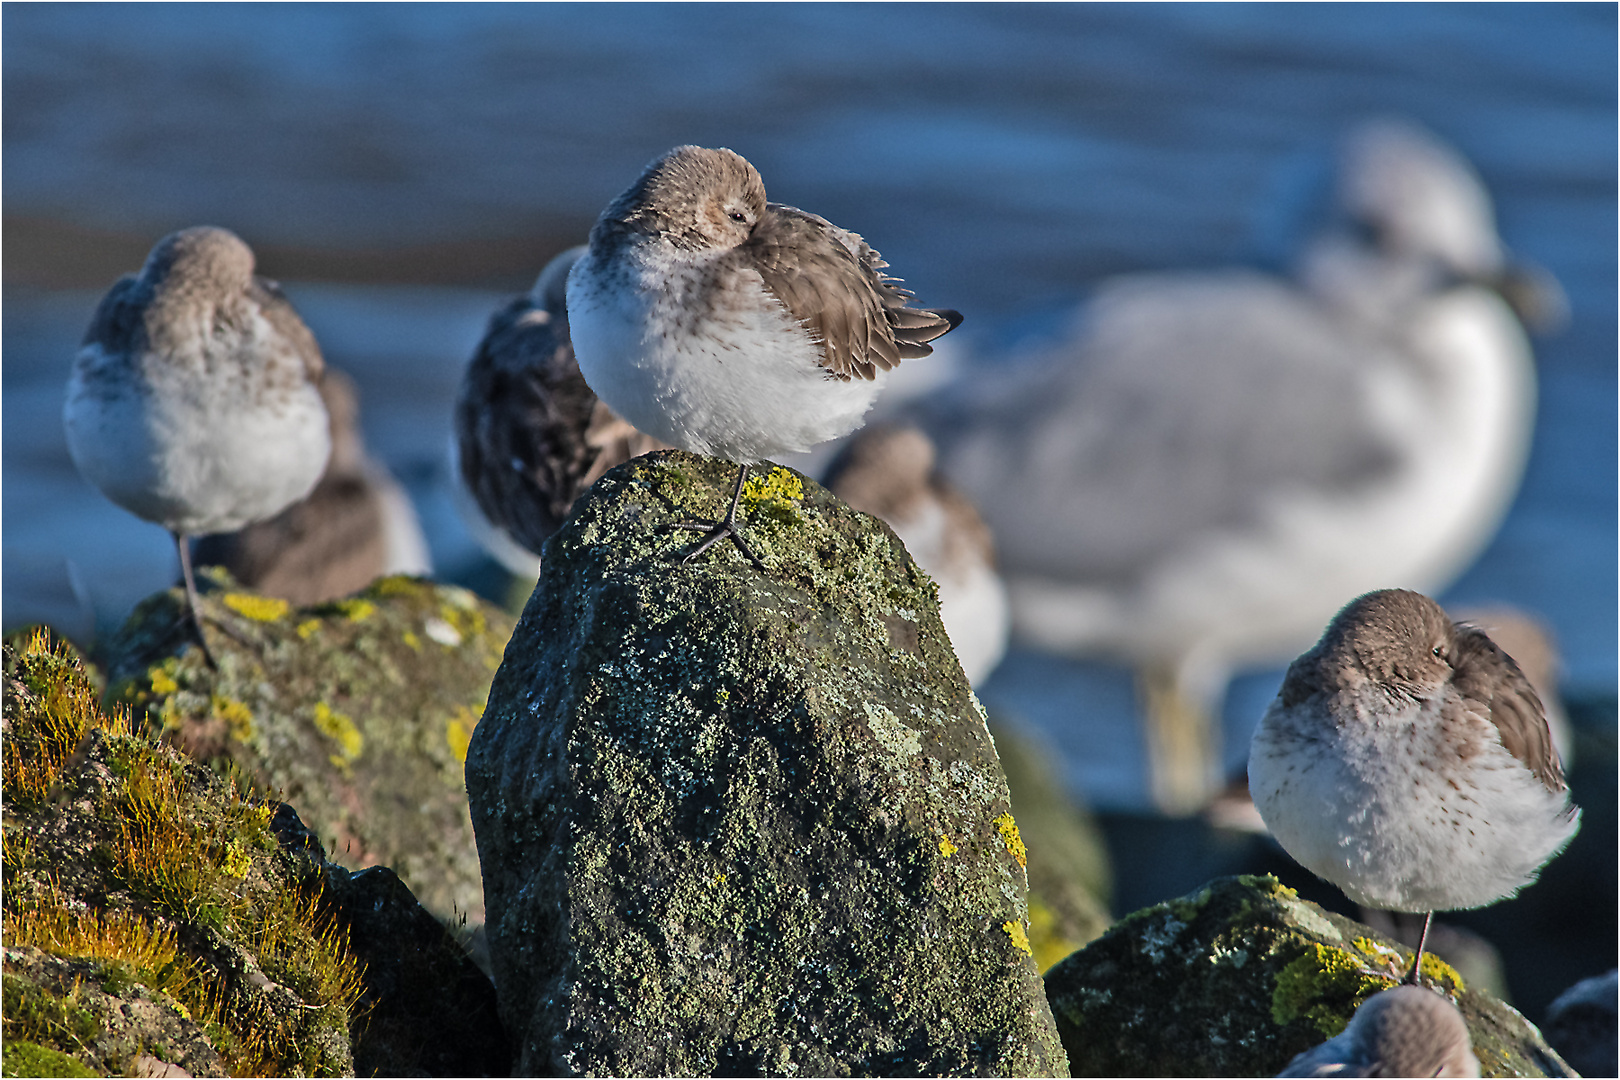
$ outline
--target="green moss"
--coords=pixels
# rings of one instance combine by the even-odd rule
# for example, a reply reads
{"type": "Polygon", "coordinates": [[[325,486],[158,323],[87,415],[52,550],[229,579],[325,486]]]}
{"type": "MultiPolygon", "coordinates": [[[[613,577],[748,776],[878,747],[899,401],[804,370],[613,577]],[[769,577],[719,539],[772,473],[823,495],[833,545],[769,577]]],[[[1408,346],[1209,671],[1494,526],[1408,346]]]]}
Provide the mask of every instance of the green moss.
{"type": "Polygon", "coordinates": [[[101,1074],[87,1067],[68,1054],[18,1038],[7,1038],[0,1048],[0,1075],[7,1077],[95,1077],[101,1074]]]}
{"type": "Polygon", "coordinates": [[[7,945],[32,946],[77,973],[61,991],[7,973],[3,998],[6,1039],[74,1052],[95,1042],[103,1066],[113,1052],[109,1026],[133,1024],[118,1002],[141,992],[178,1005],[172,1022],[194,1017],[229,1034],[229,1047],[215,1043],[235,1070],[319,1072],[347,1068],[346,1019],[359,990],[355,961],[329,927],[320,894],[289,878],[268,828],[272,811],[265,802],[244,797],[228,783],[99,710],[81,665],[42,634],[5,642],[8,798],[13,777],[52,775],[93,802],[59,802],[7,807],[4,918],[7,945]],[[303,1011],[277,1013],[265,1005],[262,992],[241,980],[244,953],[270,980],[305,992],[303,1011]],[[50,702],[77,702],[72,760],[61,754],[50,702]],[[299,985],[299,973],[313,970],[326,974],[299,985]],[[28,690],[33,676],[40,694],[28,690]]]}

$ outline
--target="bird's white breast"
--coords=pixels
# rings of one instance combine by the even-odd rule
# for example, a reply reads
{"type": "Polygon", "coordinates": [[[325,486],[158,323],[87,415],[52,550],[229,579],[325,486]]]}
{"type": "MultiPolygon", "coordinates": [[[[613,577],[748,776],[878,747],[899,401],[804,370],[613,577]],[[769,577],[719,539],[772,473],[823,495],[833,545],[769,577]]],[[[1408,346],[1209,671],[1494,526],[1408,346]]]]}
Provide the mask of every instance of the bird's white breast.
{"type": "Polygon", "coordinates": [[[685,450],[750,463],[774,454],[799,452],[858,428],[884,380],[839,380],[828,376],[816,341],[765,288],[757,273],[732,276],[727,291],[719,294],[713,258],[672,253],[651,242],[629,245],[610,261],[593,251],[580,259],[569,276],[568,294],[570,328],[581,372],[598,397],[641,431],[685,450]]]}

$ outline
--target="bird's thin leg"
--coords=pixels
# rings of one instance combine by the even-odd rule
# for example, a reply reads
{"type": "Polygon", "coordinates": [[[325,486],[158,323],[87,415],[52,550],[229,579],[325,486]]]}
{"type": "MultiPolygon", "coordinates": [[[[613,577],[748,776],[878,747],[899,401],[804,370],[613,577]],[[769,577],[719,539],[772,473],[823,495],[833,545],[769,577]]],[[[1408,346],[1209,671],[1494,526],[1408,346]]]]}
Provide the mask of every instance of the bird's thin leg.
{"type": "Polygon", "coordinates": [[[1426,916],[1418,944],[1413,956],[1411,967],[1402,981],[1402,985],[1417,985],[1419,981],[1419,968],[1421,959],[1423,955],[1432,920],[1433,911],[1429,911],[1426,916]]]}
{"type": "Polygon", "coordinates": [[[742,536],[736,520],[741,496],[751,466],[745,464],[740,467],[729,509],[723,521],[717,524],[682,522],[671,524],[669,528],[694,530],[706,533],[704,539],[691,551],[681,558],[682,563],[690,562],[722,539],[729,537],[744,555],[760,570],[765,570],[764,564],[751,550],[742,536]]]}
{"type": "Polygon", "coordinates": [[[194,629],[204,657],[209,666],[217,668],[203,630],[198,594],[196,589],[187,538],[184,534],[172,533],[175,539],[181,567],[187,599],[187,616],[194,629]]]}

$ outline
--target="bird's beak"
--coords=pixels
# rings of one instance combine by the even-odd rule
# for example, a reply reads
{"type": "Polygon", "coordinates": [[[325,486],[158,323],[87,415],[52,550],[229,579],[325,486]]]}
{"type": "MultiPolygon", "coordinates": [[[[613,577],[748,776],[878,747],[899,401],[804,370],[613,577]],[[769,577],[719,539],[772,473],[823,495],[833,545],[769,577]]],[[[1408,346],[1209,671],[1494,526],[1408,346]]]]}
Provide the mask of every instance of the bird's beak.
{"type": "Polygon", "coordinates": [[[1539,335],[1555,334],[1567,327],[1570,317],[1570,307],[1566,292],[1550,272],[1532,263],[1523,262],[1510,264],[1483,283],[1500,294],[1528,330],[1539,335]]]}

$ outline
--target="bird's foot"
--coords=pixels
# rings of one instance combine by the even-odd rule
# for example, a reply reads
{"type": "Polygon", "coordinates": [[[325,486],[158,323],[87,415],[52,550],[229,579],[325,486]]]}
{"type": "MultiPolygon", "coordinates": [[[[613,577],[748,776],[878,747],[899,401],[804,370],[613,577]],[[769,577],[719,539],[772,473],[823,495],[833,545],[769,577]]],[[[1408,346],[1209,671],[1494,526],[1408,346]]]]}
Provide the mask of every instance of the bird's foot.
{"type": "Polygon", "coordinates": [[[671,524],[666,528],[702,531],[706,534],[702,541],[681,559],[682,564],[688,563],[724,538],[730,538],[742,553],[761,571],[765,570],[764,564],[754,553],[743,538],[736,517],[750,466],[742,465],[738,474],[729,508],[724,520],[716,524],[692,522],[683,522],[671,524]]]}
{"type": "Polygon", "coordinates": [[[722,540],[729,538],[743,554],[761,571],[765,570],[765,566],[748,545],[742,534],[740,527],[733,519],[714,524],[691,522],[681,522],[668,525],[668,529],[695,530],[706,534],[696,547],[682,557],[680,561],[684,564],[688,563],[722,540]]]}

